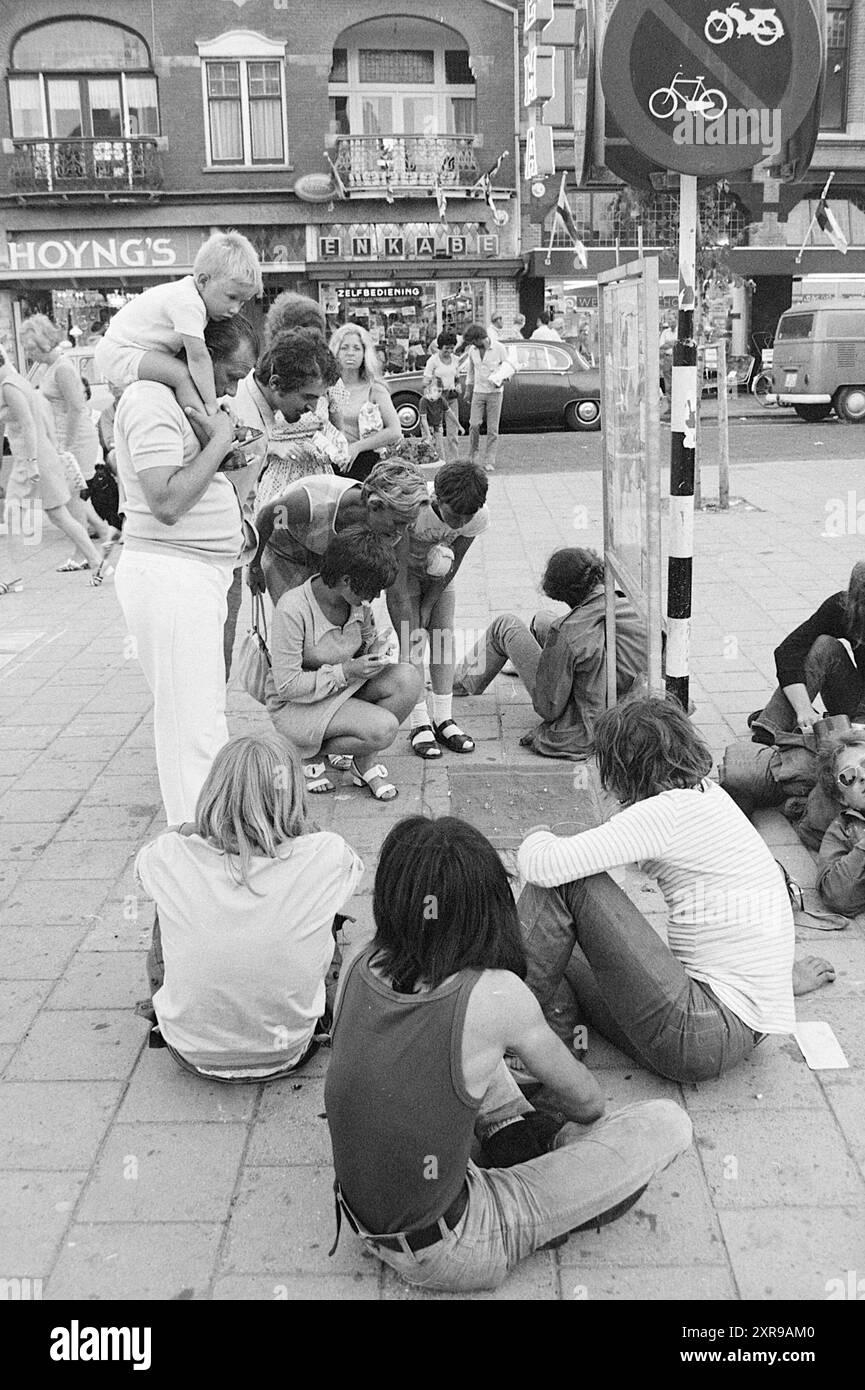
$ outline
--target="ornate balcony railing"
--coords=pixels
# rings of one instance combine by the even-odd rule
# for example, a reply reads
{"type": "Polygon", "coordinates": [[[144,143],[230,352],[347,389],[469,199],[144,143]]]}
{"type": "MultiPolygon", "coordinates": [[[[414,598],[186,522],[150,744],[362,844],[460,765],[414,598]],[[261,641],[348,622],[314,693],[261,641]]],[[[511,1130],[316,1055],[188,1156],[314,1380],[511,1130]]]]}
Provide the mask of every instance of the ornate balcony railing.
{"type": "Polygon", "coordinates": [[[163,187],[162,167],[156,139],[151,137],[87,139],[73,137],[64,139],[43,139],[13,140],[10,184],[20,194],[58,193],[147,192],[157,191],[163,187]]]}
{"type": "Polygon", "coordinates": [[[475,136],[469,135],[433,136],[417,135],[337,136],[334,164],[339,176],[349,192],[368,193],[421,191],[426,195],[438,185],[446,189],[464,188],[473,184],[480,175],[475,149],[475,136]]]}

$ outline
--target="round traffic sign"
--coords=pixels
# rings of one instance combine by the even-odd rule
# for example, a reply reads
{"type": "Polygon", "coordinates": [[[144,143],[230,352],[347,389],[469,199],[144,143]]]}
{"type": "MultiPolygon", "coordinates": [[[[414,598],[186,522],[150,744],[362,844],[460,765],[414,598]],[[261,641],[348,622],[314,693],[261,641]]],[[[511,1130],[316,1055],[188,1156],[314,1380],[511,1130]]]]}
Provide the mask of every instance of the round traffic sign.
{"type": "Polygon", "coordinates": [[[678,173],[718,177],[779,159],[784,145],[803,122],[815,98],[824,56],[822,29],[813,0],[776,0],[774,5],[758,9],[735,3],[695,4],[693,0],[618,0],[608,19],[603,43],[601,78],[605,100],[625,136],[639,153],[678,173]]]}

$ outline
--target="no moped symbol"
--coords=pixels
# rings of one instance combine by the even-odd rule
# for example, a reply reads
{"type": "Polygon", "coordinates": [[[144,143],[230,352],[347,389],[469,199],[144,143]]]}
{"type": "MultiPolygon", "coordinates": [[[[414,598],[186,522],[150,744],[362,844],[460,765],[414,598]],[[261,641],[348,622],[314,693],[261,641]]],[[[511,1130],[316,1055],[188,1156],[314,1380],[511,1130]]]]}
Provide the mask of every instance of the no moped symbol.
{"type": "Polygon", "coordinates": [[[750,18],[739,4],[731,4],[724,10],[714,10],[707,16],[704,32],[707,41],[717,45],[725,43],[733,37],[753,37],[759,45],[770,46],[783,37],[785,30],[775,8],[750,8],[750,18]]]}

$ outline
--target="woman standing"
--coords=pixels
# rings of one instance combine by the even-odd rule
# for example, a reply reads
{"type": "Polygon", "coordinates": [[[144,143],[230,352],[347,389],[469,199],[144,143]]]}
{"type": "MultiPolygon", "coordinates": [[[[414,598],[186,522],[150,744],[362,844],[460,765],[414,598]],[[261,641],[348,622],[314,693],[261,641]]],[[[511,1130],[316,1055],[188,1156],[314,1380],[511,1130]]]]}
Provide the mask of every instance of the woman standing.
{"type": "MultiPolygon", "coordinates": [[[[60,352],[59,344],[63,337],[62,331],[44,315],[36,314],[23,321],[20,332],[21,344],[29,359],[43,365],[44,369],[34,383],[51,408],[58,450],[72,454],[86,484],[90,481],[102,456],[98,433],[91,417],[90,408],[81,379],[72,362],[60,352]]],[[[112,529],[95,511],[90,502],[82,500],[73,489],[70,506],[73,516],[95,534],[103,545],[111,541],[114,535],[112,529]]],[[[69,559],[60,572],[86,568],[86,562],[69,559]]]]}
{"type": "Polygon", "coordinates": [[[91,585],[96,586],[102,583],[101,556],[89,538],[86,529],[69,511],[70,493],[62,464],[52,440],[50,415],[45,402],[40,400],[33,388],[8,362],[0,350],[0,421],[6,425],[12,454],[12,469],[7,486],[4,520],[11,530],[10,517],[14,507],[20,511],[38,497],[48,519],[72,541],[82,558],[76,569],[92,568],[91,585]]]}
{"type": "Polygon", "coordinates": [[[330,350],[336,359],[340,375],[345,391],[341,405],[341,428],[349,442],[349,466],[345,471],[348,477],[362,483],[379,460],[377,450],[391,448],[401,442],[402,432],[389,392],[379,378],[379,365],[374,343],[368,332],[356,324],[346,324],[336,330],[330,341],[330,350]]]}

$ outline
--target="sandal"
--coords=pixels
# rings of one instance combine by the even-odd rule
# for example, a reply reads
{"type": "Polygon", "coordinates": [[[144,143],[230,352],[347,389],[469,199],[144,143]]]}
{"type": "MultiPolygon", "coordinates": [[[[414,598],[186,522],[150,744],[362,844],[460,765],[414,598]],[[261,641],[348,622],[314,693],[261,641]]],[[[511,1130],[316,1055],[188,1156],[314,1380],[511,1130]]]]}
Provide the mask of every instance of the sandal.
{"type": "Polygon", "coordinates": [[[351,771],[353,763],[353,755],[336,753],[337,754],[328,754],[328,761],[331,767],[338,771],[351,771]]]}
{"type": "Polygon", "coordinates": [[[106,567],[104,559],[97,569],[91,576],[90,581],[90,587],[100,587],[109,576],[113,574],[114,570],[112,566],[106,567]]]}
{"type": "Polygon", "coordinates": [[[56,572],[61,573],[69,573],[85,571],[90,569],[90,565],[88,561],[71,558],[57,568],[56,572]]]}
{"type": "Polygon", "coordinates": [[[438,742],[451,751],[457,753],[473,753],[476,746],[474,740],[460,729],[453,719],[449,719],[440,724],[434,725],[434,734],[438,742]]]}
{"type": "Polygon", "coordinates": [[[427,725],[413,727],[410,732],[410,744],[415,755],[424,760],[431,760],[440,758],[442,754],[436,743],[436,738],[432,726],[427,725]]]}
{"type": "Polygon", "coordinates": [[[327,794],[335,791],[335,786],[326,775],[326,768],[323,762],[303,765],[303,773],[306,780],[306,791],[311,794],[327,794]]]}
{"type": "Polygon", "coordinates": [[[352,782],[356,786],[366,785],[375,799],[381,801],[391,801],[398,796],[398,790],[394,784],[383,781],[388,775],[387,767],[379,763],[368,769],[366,773],[361,774],[353,762],[353,771],[352,782]],[[380,781],[380,785],[376,788],[371,784],[375,781],[380,781]]]}

